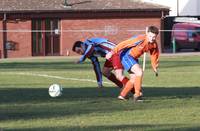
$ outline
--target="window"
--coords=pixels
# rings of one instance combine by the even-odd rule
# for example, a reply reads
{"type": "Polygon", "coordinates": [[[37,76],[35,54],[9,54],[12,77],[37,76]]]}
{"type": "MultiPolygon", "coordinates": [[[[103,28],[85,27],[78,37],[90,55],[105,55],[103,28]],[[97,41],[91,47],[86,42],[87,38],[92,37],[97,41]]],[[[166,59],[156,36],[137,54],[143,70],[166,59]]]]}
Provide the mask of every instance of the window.
{"type": "Polygon", "coordinates": [[[40,56],[55,55],[59,55],[60,53],[60,39],[59,28],[60,30],[59,20],[57,19],[45,19],[43,20],[39,19],[35,19],[37,20],[32,20],[32,52],[33,56],[40,56]]]}

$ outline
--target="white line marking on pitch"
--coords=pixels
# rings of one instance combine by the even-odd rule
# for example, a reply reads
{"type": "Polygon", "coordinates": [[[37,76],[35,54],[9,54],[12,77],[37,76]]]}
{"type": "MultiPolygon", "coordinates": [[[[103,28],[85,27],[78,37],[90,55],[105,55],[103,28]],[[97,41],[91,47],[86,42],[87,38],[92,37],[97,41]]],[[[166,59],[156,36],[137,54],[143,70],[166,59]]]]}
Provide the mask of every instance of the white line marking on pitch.
{"type": "MultiPolygon", "coordinates": [[[[49,78],[54,78],[64,80],[71,80],[76,81],[87,82],[91,82],[96,83],[96,80],[86,79],[74,78],[70,78],[58,76],[49,75],[45,74],[32,73],[28,72],[18,72],[20,73],[14,72],[7,72],[7,74],[12,74],[13,75],[14,74],[21,75],[36,76],[44,77],[49,78]]],[[[109,82],[102,82],[109,85],[113,85],[113,83],[109,82]]],[[[5,74],[5,72],[0,72],[0,74],[5,74]]],[[[142,86],[148,86],[143,84],[142,84],[142,86]]]]}
{"type": "MultiPolygon", "coordinates": [[[[26,73],[21,72],[17,73],[11,73],[14,74],[21,75],[36,76],[44,77],[49,78],[53,78],[65,80],[81,81],[84,82],[91,82],[95,83],[98,81],[94,80],[88,79],[72,78],[69,78],[58,76],[49,75],[45,74],[32,73],[28,72],[26,73]]],[[[112,83],[108,82],[102,82],[106,84],[112,85],[112,83]]]]}

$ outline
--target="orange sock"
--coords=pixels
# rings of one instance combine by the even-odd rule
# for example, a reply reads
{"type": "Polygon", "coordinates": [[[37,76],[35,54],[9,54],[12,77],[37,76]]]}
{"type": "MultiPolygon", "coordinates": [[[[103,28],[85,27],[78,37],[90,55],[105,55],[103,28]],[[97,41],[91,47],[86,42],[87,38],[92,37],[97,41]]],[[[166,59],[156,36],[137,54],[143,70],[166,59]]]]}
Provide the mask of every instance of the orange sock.
{"type": "Polygon", "coordinates": [[[124,87],[126,84],[126,83],[130,80],[126,77],[124,77],[122,81],[121,81],[124,87]]]}
{"type": "Polygon", "coordinates": [[[134,84],[135,90],[135,94],[136,96],[140,96],[141,94],[141,88],[142,80],[142,76],[136,76],[135,83],[134,84]]]}
{"type": "Polygon", "coordinates": [[[131,90],[132,88],[133,90],[134,84],[135,83],[133,83],[129,80],[126,84],[124,88],[123,89],[120,94],[122,97],[126,97],[126,96],[131,90]]]}

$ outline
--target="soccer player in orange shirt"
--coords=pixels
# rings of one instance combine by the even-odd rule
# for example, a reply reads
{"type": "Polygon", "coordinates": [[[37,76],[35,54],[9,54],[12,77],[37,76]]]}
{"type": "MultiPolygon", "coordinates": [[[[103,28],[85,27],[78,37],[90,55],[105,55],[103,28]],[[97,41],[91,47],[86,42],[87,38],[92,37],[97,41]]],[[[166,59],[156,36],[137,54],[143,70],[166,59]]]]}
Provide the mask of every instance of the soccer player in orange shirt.
{"type": "Polygon", "coordinates": [[[120,93],[120,94],[117,99],[123,100],[127,100],[125,99],[128,93],[133,89],[135,89],[135,93],[133,97],[134,101],[142,101],[142,92],[141,88],[142,83],[143,71],[138,62],[138,58],[145,52],[150,52],[151,60],[151,65],[157,77],[158,75],[158,71],[157,71],[159,60],[159,51],[156,39],[159,32],[158,28],[154,26],[149,26],[146,32],[146,34],[142,35],[135,36],[127,40],[120,43],[110,52],[106,55],[106,58],[110,58],[113,54],[120,54],[120,58],[119,63],[121,59],[121,62],[125,70],[129,72],[130,79],[120,93]]]}

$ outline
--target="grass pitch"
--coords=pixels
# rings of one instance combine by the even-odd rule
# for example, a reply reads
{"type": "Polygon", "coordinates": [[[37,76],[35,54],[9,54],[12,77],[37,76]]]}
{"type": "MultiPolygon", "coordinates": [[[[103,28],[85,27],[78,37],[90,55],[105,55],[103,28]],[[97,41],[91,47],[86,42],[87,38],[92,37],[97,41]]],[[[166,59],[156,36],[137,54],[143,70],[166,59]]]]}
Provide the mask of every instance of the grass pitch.
{"type": "MultiPolygon", "coordinates": [[[[83,131],[133,131],[156,130],[160,131],[169,130],[181,131],[185,130],[200,130],[200,74],[200,56],[161,56],[159,72],[159,77],[156,78],[150,66],[150,62],[147,61],[143,84],[145,100],[143,103],[134,103],[130,100],[125,103],[116,99],[120,91],[113,84],[105,83],[105,89],[97,89],[93,70],[89,61],[78,65],[73,62],[78,58],[68,57],[56,57],[17,59],[0,60],[0,131],[83,131]],[[62,96],[57,98],[51,98],[48,94],[48,88],[52,83],[57,83],[63,86],[64,91],[62,96]]],[[[104,81],[109,82],[105,78],[104,81]]]]}

